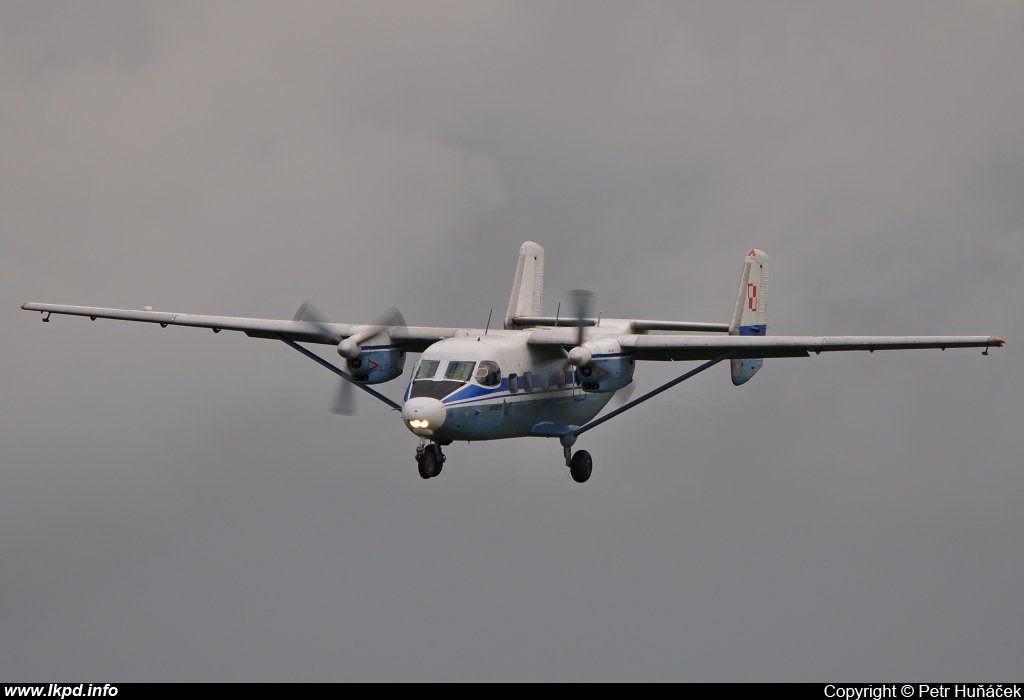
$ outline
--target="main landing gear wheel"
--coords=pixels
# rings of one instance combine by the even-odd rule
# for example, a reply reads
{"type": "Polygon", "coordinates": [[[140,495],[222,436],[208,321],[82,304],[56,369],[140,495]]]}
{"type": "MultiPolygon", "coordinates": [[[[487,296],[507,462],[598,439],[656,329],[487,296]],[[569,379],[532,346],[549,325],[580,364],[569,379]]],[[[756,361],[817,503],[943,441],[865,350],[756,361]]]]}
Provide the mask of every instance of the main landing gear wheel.
{"type": "Polygon", "coordinates": [[[419,474],[423,479],[429,479],[438,476],[444,461],[444,457],[439,448],[434,444],[429,444],[423,450],[417,461],[419,474]]]}
{"type": "Polygon", "coordinates": [[[584,450],[579,450],[572,456],[570,466],[570,472],[572,479],[578,483],[584,483],[590,478],[592,471],[592,459],[590,454],[584,450]]]}

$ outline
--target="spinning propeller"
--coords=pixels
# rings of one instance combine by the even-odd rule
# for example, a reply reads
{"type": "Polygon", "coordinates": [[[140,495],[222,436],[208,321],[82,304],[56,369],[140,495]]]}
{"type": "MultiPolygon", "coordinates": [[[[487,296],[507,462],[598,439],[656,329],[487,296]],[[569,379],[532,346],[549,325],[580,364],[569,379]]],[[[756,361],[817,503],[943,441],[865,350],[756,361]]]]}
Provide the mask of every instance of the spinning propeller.
{"type": "Polygon", "coordinates": [[[569,361],[574,367],[579,367],[591,361],[591,352],[583,346],[586,341],[585,327],[592,325],[589,313],[593,298],[593,291],[577,289],[570,291],[574,307],[575,317],[570,324],[577,328],[576,344],[569,352],[569,361]]]}
{"type": "MultiPolygon", "coordinates": [[[[393,337],[395,329],[407,327],[401,312],[396,307],[392,308],[378,317],[374,323],[363,327],[360,331],[342,340],[337,347],[338,354],[347,360],[347,367],[350,371],[358,368],[362,343],[385,331],[393,337]]],[[[351,380],[344,379],[340,380],[331,411],[339,415],[354,415],[356,411],[355,396],[351,380]]],[[[312,323],[324,334],[328,336],[334,334],[325,316],[311,301],[307,300],[298,309],[293,320],[312,323]]]]}
{"type": "Polygon", "coordinates": [[[635,378],[632,382],[623,388],[616,391],[609,403],[609,409],[614,410],[629,402],[637,386],[635,378]]]}
{"type": "MultiPolygon", "coordinates": [[[[598,324],[591,315],[594,293],[589,290],[577,289],[570,292],[575,313],[575,318],[568,324],[577,327],[577,335],[575,345],[569,352],[569,361],[583,377],[589,377],[591,369],[586,366],[593,360],[591,350],[584,346],[587,340],[586,328],[598,324]]],[[[611,405],[615,407],[623,405],[629,401],[636,387],[636,382],[631,383],[616,391],[611,401],[611,405]]]]}

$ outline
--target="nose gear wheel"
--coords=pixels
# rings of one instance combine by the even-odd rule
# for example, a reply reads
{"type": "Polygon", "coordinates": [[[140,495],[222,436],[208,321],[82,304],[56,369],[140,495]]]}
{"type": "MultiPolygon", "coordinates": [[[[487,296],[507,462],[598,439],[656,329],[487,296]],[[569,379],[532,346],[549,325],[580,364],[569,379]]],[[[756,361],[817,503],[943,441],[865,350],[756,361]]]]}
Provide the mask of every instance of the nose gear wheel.
{"type": "Polygon", "coordinates": [[[432,443],[425,446],[421,451],[417,449],[417,457],[418,471],[421,478],[426,479],[434,478],[440,474],[444,462],[446,458],[441,451],[440,446],[432,443]]]}

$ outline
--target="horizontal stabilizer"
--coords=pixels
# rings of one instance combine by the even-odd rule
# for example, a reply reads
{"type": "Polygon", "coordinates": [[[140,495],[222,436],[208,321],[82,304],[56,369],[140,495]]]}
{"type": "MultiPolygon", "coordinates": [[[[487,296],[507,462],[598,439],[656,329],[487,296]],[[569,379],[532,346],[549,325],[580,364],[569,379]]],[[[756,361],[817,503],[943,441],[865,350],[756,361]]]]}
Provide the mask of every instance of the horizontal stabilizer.
{"type": "MultiPolygon", "coordinates": [[[[671,321],[628,319],[626,321],[636,332],[641,333],[654,330],[663,331],[699,332],[711,333],[718,332],[725,333],[729,331],[729,324],[719,323],[671,321]]],[[[528,317],[516,317],[512,319],[513,325],[518,328],[539,327],[593,327],[598,325],[598,318],[587,318],[579,319],[573,318],[540,316],[528,317]]],[[[606,323],[618,321],[623,319],[606,319],[606,323]]]]}

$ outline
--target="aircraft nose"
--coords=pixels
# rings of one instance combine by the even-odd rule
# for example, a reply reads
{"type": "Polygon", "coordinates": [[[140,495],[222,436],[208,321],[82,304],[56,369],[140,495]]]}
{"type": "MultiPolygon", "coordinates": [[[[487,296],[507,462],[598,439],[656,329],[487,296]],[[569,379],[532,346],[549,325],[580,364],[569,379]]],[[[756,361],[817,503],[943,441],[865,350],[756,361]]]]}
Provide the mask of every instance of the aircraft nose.
{"type": "Polygon", "coordinates": [[[438,399],[426,397],[414,397],[405,402],[402,409],[402,418],[406,425],[415,435],[427,437],[433,435],[434,431],[443,425],[446,414],[444,404],[438,399]]]}

